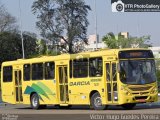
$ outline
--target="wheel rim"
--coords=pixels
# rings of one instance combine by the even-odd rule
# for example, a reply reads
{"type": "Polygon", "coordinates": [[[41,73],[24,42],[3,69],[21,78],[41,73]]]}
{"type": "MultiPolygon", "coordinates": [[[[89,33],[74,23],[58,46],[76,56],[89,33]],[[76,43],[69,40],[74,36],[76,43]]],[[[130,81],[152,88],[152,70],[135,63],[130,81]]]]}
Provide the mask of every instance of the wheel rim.
{"type": "Polygon", "coordinates": [[[94,100],[94,105],[97,107],[101,107],[102,106],[102,102],[101,97],[96,97],[94,100]]]}
{"type": "Polygon", "coordinates": [[[33,97],[32,102],[32,103],[35,108],[38,104],[38,98],[37,97],[33,97]]]}

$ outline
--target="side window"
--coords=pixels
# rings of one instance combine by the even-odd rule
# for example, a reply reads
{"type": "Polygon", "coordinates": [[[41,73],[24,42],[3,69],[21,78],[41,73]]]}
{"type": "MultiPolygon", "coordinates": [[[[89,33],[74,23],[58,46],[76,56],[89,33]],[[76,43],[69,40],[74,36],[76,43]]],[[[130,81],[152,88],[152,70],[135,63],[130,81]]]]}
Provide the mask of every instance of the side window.
{"type": "Polygon", "coordinates": [[[36,64],[32,64],[32,80],[42,80],[43,78],[43,63],[34,63],[36,64]]]}
{"type": "Polygon", "coordinates": [[[110,81],[110,64],[108,63],[106,63],[106,73],[107,81],[110,81]]]}
{"type": "Polygon", "coordinates": [[[55,63],[53,62],[46,62],[45,65],[45,77],[46,81],[48,79],[54,79],[55,75],[55,63]]]}
{"type": "Polygon", "coordinates": [[[112,71],[113,81],[116,81],[117,79],[117,74],[116,71],[117,73],[116,67],[116,63],[112,63],[112,71]]]}
{"type": "Polygon", "coordinates": [[[74,73],[73,71],[73,77],[77,78],[81,78],[89,76],[88,75],[88,59],[81,59],[77,60],[74,60],[73,63],[73,69],[74,73]]]}
{"type": "Polygon", "coordinates": [[[24,76],[23,74],[24,78],[23,77],[24,81],[29,81],[30,79],[30,64],[26,64],[23,66],[24,76]]]}
{"type": "Polygon", "coordinates": [[[3,67],[3,82],[12,82],[12,66],[5,66],[7,67],[3,67]]]}
{"type": "Polygon", "coordinates": [[[102,58],[90,58],[89,61],[89,74],[91,77],[102,76],[103,71],[102,66],[102,58]]]}
{"type": "Polygon", "coordinates": [[[69,64],[70,68],[70,78],[72,78],[72,68],[73,70],[72,65],[72,61],[71,59],[69,64]]]}

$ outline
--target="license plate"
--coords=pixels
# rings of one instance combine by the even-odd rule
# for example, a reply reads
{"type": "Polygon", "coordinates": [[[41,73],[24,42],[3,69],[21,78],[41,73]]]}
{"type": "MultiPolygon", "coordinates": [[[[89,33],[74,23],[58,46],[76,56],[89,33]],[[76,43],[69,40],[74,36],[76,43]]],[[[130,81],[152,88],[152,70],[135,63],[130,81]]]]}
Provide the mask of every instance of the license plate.
{"type": "Polygon", "coordinates": [[[141,102],[145,102],[145,99],[140,99],[137,101],[141,102]]]}

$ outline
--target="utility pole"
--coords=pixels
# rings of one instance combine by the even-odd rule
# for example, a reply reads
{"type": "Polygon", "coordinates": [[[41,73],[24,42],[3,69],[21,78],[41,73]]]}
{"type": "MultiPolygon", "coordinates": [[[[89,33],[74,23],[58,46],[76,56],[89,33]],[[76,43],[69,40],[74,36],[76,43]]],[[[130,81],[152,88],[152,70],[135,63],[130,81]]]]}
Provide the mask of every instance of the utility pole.
{"type": "Polygon", "coordinates": [[[98,48],[98,44],[97,31],[97,15],[96,4],[96,0],[94,0],[95,6],[95,29],[96,41],[96,51],[98,48]]]}
{"type": "Polygon", "coordinates": [[[25,58],[24,49],[24,41],[23,36],[22,25],[21,12],[21,4],[20,0],[19,1],[19,14],[20,26],[21,36],[21,40],[22,44],[21,42],[22,46],[22,54],[23,60],[25,58]]]}

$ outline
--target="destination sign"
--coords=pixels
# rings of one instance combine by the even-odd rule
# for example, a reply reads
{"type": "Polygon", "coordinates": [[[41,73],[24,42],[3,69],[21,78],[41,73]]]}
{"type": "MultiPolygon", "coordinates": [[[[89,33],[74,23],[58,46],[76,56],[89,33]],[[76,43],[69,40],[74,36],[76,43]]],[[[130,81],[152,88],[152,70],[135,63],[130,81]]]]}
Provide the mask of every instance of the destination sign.
{"type": "Polygon", "coordinates": [[[119,59],[124,59],[137,58],[154,58],[153,54],[151,50],[130,50],[128,51],[120,51],[119,54],[119,59]]]}

